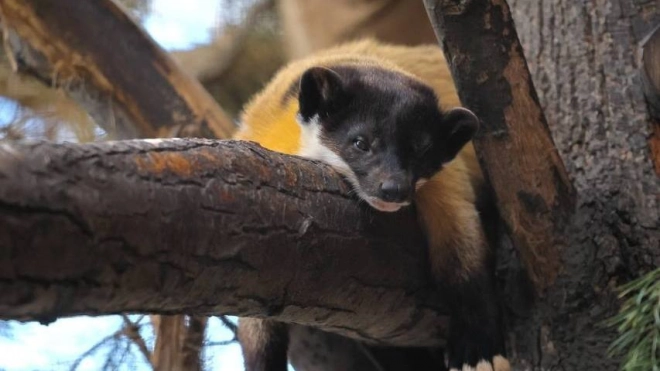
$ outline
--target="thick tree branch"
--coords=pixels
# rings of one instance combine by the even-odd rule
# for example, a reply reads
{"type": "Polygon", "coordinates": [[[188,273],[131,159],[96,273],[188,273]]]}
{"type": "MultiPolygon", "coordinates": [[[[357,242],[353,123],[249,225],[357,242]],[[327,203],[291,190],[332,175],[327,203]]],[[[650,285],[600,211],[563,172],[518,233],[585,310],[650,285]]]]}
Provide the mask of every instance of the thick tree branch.
{"type": "Polygon", "coordinates": [[[549,131],[545,116],[539,103],[506,0],[473,0],[457,2],[452,0],[423,0],[439,41],[447,57],[463,104],[474,111],[482,120],[482,127],[474,141],[476,150],[483,168],[495,192],[499,211],[510,231],[513,240],[539,292],[553,283],[560,269],[559,247],[565,243],[561,233],[567,224],[575,206],[575,193],[549,131]]]}
{"type": "Polygon", "coordinates": [[[63,88],[87,110],[108,131],[122,138],[191,135],[209,137],[228,137],[233,129],[233,124],[198,82],[183,72],[168,54],[164,51],[111,0],[84,1],[72,0],[3,0],[0,4],[0,14],[7,53],[15,68],[31,74],[51,85],[63,88]]]}
{"type": "Polygon", "coordinates": [[[0,164],[0,317],[49,321],[59,316],[126,312],[185,313],[192,315],[236,314],[246,316],[266,316],[312,326],[366,340],[396,345],[432,345],[443,339],[445,324],[444,309],[430,291],[423,237],[415,221],[413,210],[393,214],[377,213],[349,196],[349,186],[325,165],[274,153],[252,144],[229,141],[191,140],[146,140],[83,145],[45,143],[3,147],[0,164]]]}

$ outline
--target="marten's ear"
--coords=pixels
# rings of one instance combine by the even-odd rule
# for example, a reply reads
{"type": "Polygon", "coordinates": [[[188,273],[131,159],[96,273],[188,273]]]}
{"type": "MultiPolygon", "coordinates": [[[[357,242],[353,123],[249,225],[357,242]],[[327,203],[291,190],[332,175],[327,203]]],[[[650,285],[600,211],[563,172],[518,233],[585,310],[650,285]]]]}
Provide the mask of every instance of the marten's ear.
{"type": "Polygon", "coordinates": [[[305,71],[302,76],[300,81],[299,98],[299,112],[303,122],[309,122],[311,118],[317,115],[322,119],[326,118],[336,110],[342,102],[344,93],[344,85],[341,77],[336,72],[324,67],[312,67],[305,71]]]}
{"type": "Polygon", "coordinates": [[[473,112],[465,108],[460,107],[452,109],[444,114],[443,118],[441,136],[439,143],[443,144],[443,162],[451,161],[463,147],[466,143],[470,141],[476,132],[479,126],[479,120],[473,112]]]}

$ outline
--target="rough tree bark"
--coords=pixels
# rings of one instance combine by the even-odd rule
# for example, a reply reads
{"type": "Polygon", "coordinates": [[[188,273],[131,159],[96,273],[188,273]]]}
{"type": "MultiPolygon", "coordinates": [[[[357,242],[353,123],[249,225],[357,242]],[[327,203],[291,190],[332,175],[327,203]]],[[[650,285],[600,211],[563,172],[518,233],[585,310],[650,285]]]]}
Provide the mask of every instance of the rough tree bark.
{"type": "Polygon", "coordinates": [[[325,165],[273,153],[249,144],[195,140],[168,140],[155,144],[145,140],[88,145],[55,145],[45,143],[27,146],[5,146],[0,157],[0,316],[4,318],[35,319],[46,322],[63,315],[129,312],[256,315],[309,325],[361,339],[393,345],[433,345],[442,340],[446,321],[439,300],[429,290],[423,239],[412,212],[393,214],[376,213],[349,196],[349,186],[325,165]]]}
{"type": "Polygon", "coordinates": [[[563,229],[568,222],[574,207],[574,190],[552,140],[545,117],[539,103],[506,0],[476,0],[460,3],[449,0],[424,0],[432,24],[449,63],[461,102],[476,113],[483,123],[474,140],[475,148],[485,174],[494,191],[499,212],[508,228],[512,239],[538,292],[552,284],[560,268],[557,250],[563,243],[563,229]],[[463,37],[465,35],[479,35],[473,38],[463,37]]]}
{"type": "Polygon", "coordinates": [[[513,329],[509,339],[519,369],[540,370],[615,370],[618,362],[605,356],[607,347],[616,334],[611,330],[598,324],[617,310],[613,287],[660,265],[660,213],[658,201],[660,182],[653,169],[647,140],[651,133],[649,116],[642,92],[639,74],[641,50],[638,43],[660,22],[660,5],[655,0],[598,0],[580,1],[545,0],[541,1],[510,0],[511,9],[553,137],[577,191],[577,211],[567,235],[567,244],[558,251],[562,269],[554,285],[538,303],[532,315],[523,317],[512,312],[513,329]]]}
{"type": "Polygon", "coordinates": [[[176,136],[227,137],[233,130],[233,124],[198,82],[181,71],[170,56],[165,52],[111,0],[86,1],[70,0],[2,0],[0,4],[0,19],[2,23],[5,46],[15,69],[29,72],[51,85],[63,88],[86,109],[99,125],[120,138],[176,136]]]}

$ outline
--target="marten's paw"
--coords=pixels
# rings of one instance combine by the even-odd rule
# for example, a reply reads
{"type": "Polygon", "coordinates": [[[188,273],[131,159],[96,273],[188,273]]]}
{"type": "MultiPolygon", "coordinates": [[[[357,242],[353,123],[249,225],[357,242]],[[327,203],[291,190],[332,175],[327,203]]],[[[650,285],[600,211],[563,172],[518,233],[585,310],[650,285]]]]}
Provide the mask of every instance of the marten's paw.
{"type": "Polygon", "coordinates": [[[448,357],[448,364],[450,371],[510,371],[510,365],[504,354],[504,349],[503,342],[498,341],[497,331],[480,331],[474,328],[465,327],[454,324],[450,332],[450,336],[447,349],[448,357]]]}
{"type": "Polygon", "coordinates": [[[500,355],[496,355],[491,361],[481,360],[475,365],[470,365],[466,363],[463,363],[461,368],[452,367],[449,371],[510,371],[510,365],[507,359],[500,355]]]}

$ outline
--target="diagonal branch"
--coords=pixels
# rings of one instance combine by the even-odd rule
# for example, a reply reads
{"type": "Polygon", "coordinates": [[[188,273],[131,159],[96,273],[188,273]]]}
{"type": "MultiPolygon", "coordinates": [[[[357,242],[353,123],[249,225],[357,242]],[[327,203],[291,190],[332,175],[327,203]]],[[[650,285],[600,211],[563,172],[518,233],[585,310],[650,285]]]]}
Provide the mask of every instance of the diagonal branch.
{"type": "Polygon", "coordinates": [[[2,147],[0,163],[0,317],[50,321],[56,317],[80,314],[101,314],[133,312],[170,314],[268,316],[381,343],[396,345],[435,345],[444,337],[446,320],[443,308],[430,291],[423,238],[411,210],[394,214],[378,213],[358,204],[349,194],[349,186],[327,166],[271,152],[241,141],[179,140],[138,140],[85,145],[43,143],[2,147]]]}
{"type": "Polygon", "coordinates": [[[0,14],[6,51],[15,69],[30,73],[48,84],[66,90],[105,129],[121,138],[191,135],[207,137],[228,137],[235,126],[200,84],[182,71],[170,56],[163,50],[111,0],[84,1],[74,0],[2,0],[0,4],[0,14]]]}
{"type": "Polygon", "coordinates": [[[218,317],[225,327],[231,331],[236,338],[237,334],[237,325],[230,321],[226,316],[222,315],[220,316],[218,316],[218,317]]]}
{"type": "Polygon", "coordinates": [[[112,341],[115,341],[121,336],[122,330],[118,330],[110,335],[106,336],[87,350],[82,354],[76,358],[69,369],[71,371],[76,371],[82,362],[82,361],[96,353],[99,349],[107,344],[112,341]]]}
{"type": "Polygon", "coordinates": [[[432,24],[449,63],[462,103],[476,113],[482,120],[483,125],[474,142],[482,167],[494,190],[498,208],[539,294],[554,282],[560,268],[560,247],[566,244],[562,230],[569,224],[575,205],[575,191],[552,139],[545,116],[539,102],[506,0],[471,0],[458,2],[451,0],[424,0],[432,24]]]}

